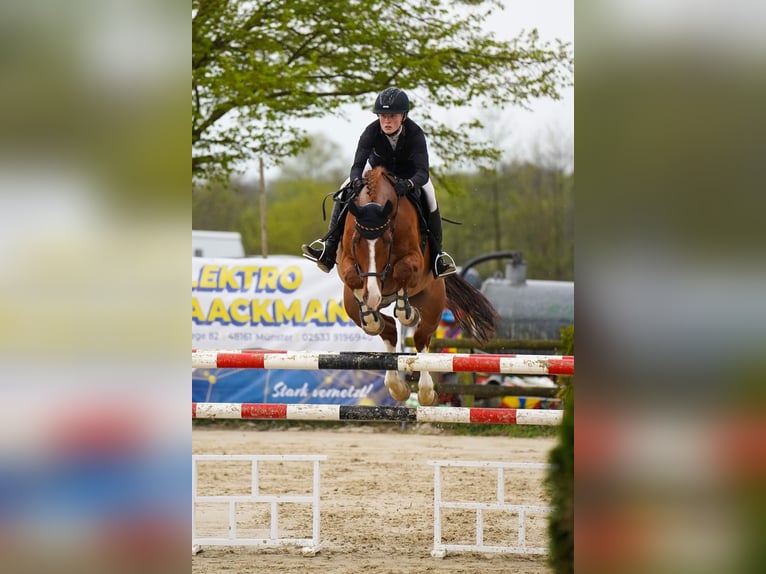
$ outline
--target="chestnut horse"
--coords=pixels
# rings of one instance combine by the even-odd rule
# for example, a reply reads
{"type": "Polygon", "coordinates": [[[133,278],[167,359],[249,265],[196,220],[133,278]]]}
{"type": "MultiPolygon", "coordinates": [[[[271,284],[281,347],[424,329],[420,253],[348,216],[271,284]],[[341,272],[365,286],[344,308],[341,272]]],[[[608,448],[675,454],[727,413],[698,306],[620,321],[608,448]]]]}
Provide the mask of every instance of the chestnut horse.
{"type": "MultiPolygon", "coordinates": [[[[489,301],[467,281],[455,273],[436,280],[430,268],[431,252],[425,237],[421,233],[419,215],[412,201],[398,196],[393,186],[393,179],[383,167],[376,167],[366,173],[364,187],[350,203],[339,251],[338,273],[344,284],[344,307],[351,319],[369,335],[380,335],[390,353],[396,352],[397,328],[393,317],[383,314],[379,311],[394,302],[394,315],[404,326],[416,326],[413,336],[417,352],[426,351],[445,308],[452,310],[463,331],[483,343],[493,336],[499,316],[489,301]]],[[[384,382],[392,397],[398,401],[406,401],[410,395],[409,385],[401,379],[397,371],[387,371],[384,382]]],[[[434,405],[438,400],[429,372],[421,372],[418,385],[418,400],[421,405],[434,405]]]]}

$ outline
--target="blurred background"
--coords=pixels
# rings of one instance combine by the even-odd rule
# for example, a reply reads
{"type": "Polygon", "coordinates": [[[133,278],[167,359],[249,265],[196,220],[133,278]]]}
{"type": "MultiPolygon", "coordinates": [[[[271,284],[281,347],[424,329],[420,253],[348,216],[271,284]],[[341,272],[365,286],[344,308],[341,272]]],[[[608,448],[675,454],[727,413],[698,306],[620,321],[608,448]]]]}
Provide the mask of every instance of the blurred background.
{"type": "Polygon", "coordinates": [[[762,2],[675,2],[577,2],[576,9],[577,66],[576,141],[576,314],[578,321],[578,407],[575,436],[576,563],[579,572],[756,572],[763,569],[764,483],[764,366],[761,359],[766,341],[766,269],[764,225],[758,220],[765,209],[761,168],[766,116],[763,111],[766,47],[762,33],[766,12],[762,2]]]}
{"type": "Polygon", "coordinates": [[[189,9],[177,3],[120,0],[65,2],[34,0],[0,6],[0,85],[0,328],[0,359],[4,366],[1,398],[5,413],[0,419],[0,550],[4,572],[102,572],[115,569],[127,572],[166,572],[188,566],[190,485],[188,401],[188,306],[179,304],[188,293],[189,167],[188,106],[189,9]]]}

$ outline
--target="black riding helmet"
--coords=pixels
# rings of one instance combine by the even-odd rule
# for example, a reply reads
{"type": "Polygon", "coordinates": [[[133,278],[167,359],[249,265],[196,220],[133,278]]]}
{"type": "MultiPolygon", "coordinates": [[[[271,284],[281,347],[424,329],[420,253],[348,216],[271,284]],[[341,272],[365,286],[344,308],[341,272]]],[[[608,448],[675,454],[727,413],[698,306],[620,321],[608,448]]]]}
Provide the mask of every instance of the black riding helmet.
{"type": "Polygon", "coordinates": [[[385,89],[379,93],[375,101],[373,113],[378,114],[408,113],[410,104],[407,94],[401,89],[392,87],[385,89]]]}

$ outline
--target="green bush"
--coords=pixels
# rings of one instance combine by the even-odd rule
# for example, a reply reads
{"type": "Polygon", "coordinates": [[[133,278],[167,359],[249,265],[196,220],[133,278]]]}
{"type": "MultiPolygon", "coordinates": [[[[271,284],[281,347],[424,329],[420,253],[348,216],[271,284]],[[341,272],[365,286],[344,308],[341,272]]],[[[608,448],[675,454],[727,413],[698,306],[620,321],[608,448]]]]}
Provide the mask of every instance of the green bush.
{"type": "MultiPolygon", "coordinates": [[[[556,574],[574,573],[574,567],[574,406],[574,390],[573,377],[567,377],[568,381],[564,389],[564,410],[562,423],[559,429],[559,443],[551,452],[549,459],[552,467],[547,476],[546,481],[551,503],[554,508],[549,519],[548,529],[550,544],[550,563],[556,574]]],[[[562,329],[562,339],[564,343],[564,355],[574,354],[574,327],[562,329]]]]}

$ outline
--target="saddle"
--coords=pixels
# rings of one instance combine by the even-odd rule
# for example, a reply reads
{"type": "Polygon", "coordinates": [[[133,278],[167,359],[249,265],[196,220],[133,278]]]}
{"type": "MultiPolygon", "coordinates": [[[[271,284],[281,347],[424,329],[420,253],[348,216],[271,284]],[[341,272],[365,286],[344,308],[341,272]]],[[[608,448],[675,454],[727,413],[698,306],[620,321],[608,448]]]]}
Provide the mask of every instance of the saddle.
{"type": "MultiPolygon", "coordinates": [[[[405,197],[411,202],[417,214],[420,234],[420,247],[421,253],[425,253],[425,249],[427,244],[430,233],[428,219],[429,209],[421,187],[415,187],[406,193],[405,197]]],[[[328,194],[324,198],[322,204],[323,219],[326,219],[325,202],[328,197],[332,197],[333,201],[342,204],[341,211],[337,221],[337,227],[341,226],[345,220],[345,216],[348,210],[348,206],[357,196],[359,192],[354,192],[350,182],[347,185],[336,191],[328,194]]],[[[334,227],[328,231],[323,240],[340,231],[334,227]]],[[[446,220],[455,223],[460,223],[449,220],[446,220]]],[[[392,185],[396,182],[392,181],[392,185]]]]}
{"type": "Polygon", "coordinates": [[[427,216],[428,211],[428,207],[425,202],[425,198],[421,187],[415,187],[407,193],[406,197],[413,205],[416,211],[418,218],[420,234],[420,247],[421,253],[425,253],[425,248],[428,240],[429,232],[429,228],[427,216]]]}

